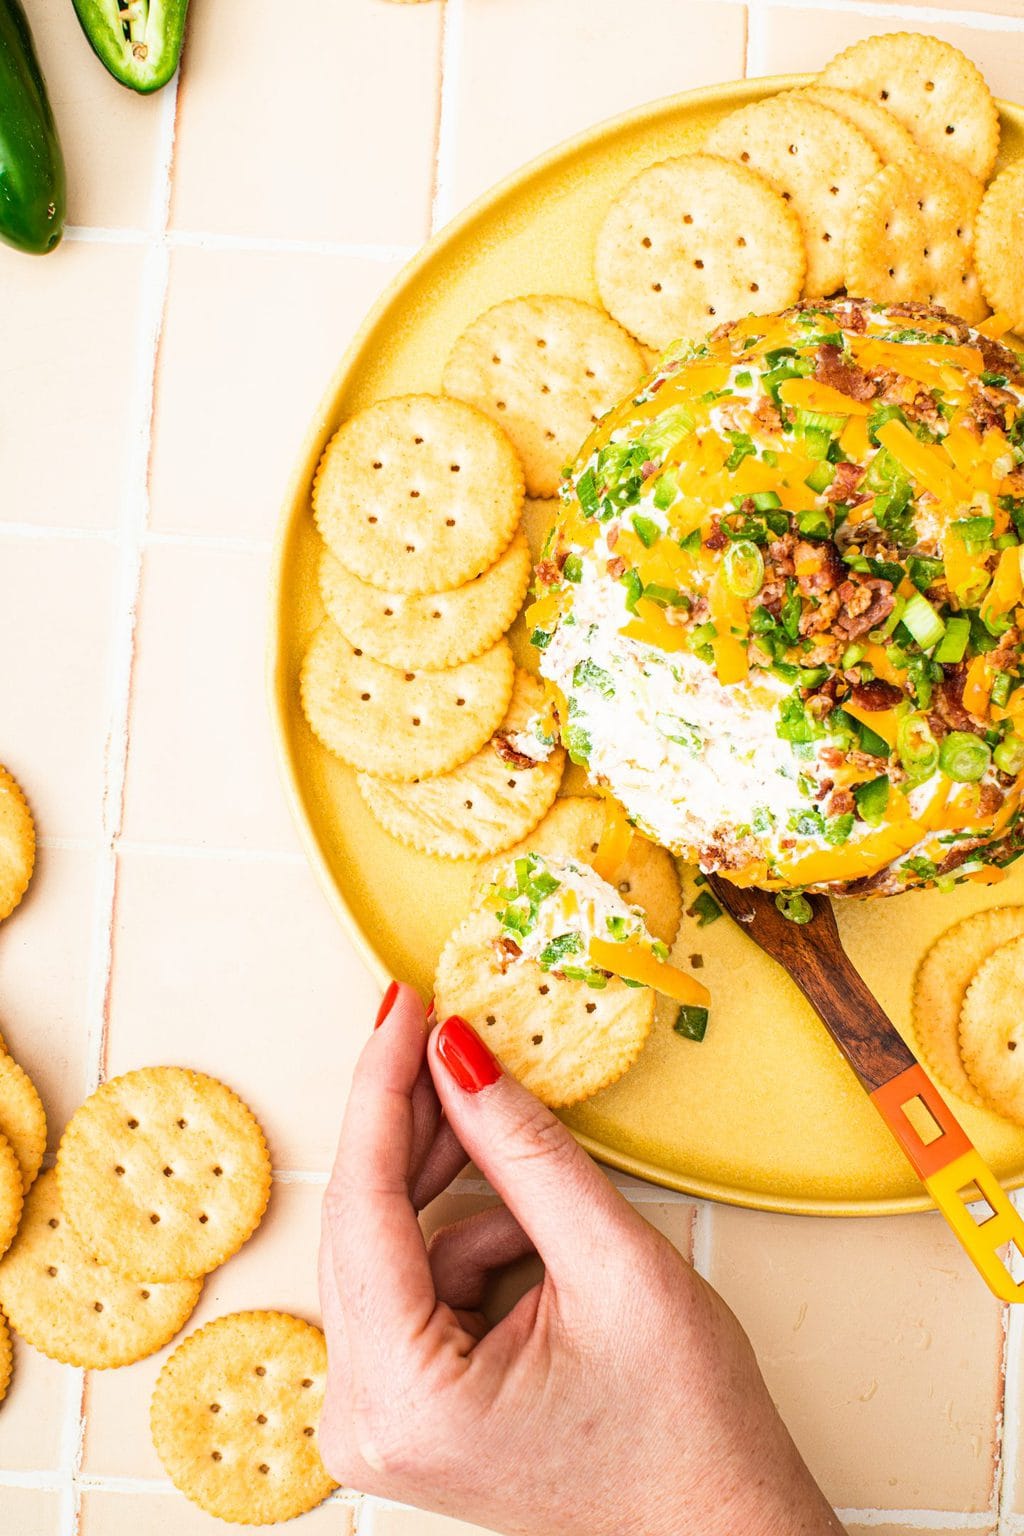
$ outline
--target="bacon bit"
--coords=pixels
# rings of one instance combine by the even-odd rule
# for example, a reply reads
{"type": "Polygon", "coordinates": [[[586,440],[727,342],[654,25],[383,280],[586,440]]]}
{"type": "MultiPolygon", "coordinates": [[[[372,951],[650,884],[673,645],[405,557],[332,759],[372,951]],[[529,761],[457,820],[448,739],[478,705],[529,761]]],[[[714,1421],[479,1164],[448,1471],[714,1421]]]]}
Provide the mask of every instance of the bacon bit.
{"type": "Polygon", "coordinates": [[[511,962],[522,954],[521,948],[510,938],[502,936],[491,941],[492,948],[497,958],[499,970],[502,975],[506,973],[511,962]]]}
{"type": "Polygon", "coordinates": [[[948,733],[949,728],[947,724],[937,712],[931,711],[926,716],[929,727],[937,743],[940,742],[948,733]]]}
{"type": "Polygon", "coordinates": [[[780,847],[786,849],[793,849],[797,844],[797,840],[790,837],[784,837],[779,840],[780,847]]]}
{"type": "Polygon", "coordinates": [[[827,807],[829,816],[834,817],[854,813],[856,803],[852,791],[846,788],[836,789],[832,794],[827,807]]]}
{"type": "Polygon", "coordinates": [[[895,605],[891,582],[881,578],[867,577],[857,581],[847,580],[839,588],[842,610],[836,621],[837,630],[851,640],[865,634],[888,617],[895,605]]]}
{"type": "Polygon", "coordinates": [[[846,754],[839,748],[829,746],[825,746],[819,750],[819,756],[822,762],[828,767],[837,768],[842,766],[845,761],[846,754]]]}
{"type": "Polygon", "coordinates": [[[623,557],[615,556],[606,562],[606,569],[609,575],[615,579],[619,579],[624,575],[627,568],[627,563],[623,557]]]}
{"type": "Polygon", "coordinates": [[[908,418],[916,422],[922,423],[932,429],[936,429],[943,419],[937,403],[931,394],[924,390],[920,390],[910,402],[903,402],[903,409],[908,418]]]}
{"type": "Polygon", "coordinates": [[[561,576],[561,565],[550,559],[543,559],[536,565],[536,574],[539,581],[546,586],[557,584],[561,576]]]}
{"type": "Polygon", "coordinates": [[[982,335],[973,339],[972,343],[981,352],[985,370],[991,372],[1004,374],[1008,377],[1023,381],[1020,361],[1016,354],[1007,346],[982,335]]]}
{"type": "Polygon", "coordinates": [[[715,516],[710,519],[711,530],[702,540],[704,547],[713,550],[720,550],[726,547],[729,542],[728,536],[721,529],[719,516],[715,516]]]}
{"type": "Polygon", "coordinates": [[[651,477],[658,469],[658,464],[652,460],[646,460],[641,467],[641,478],[644,482],[651,477]]]}
{"type": "Polygon", "coordinates": [[[496,733],[492,739],[492,745],[495,752],[500,759],[510,766],[520,770],[528,770],[536,768],[538,764],[537,760],[516,750],[505,733],[496,733]]]}
{"type": "Polygon", "coordinates": [[[771,542],[768,547],[768,555],[777,575],[790,576],[794,574],[795,567],[793,556],[797,541],[795,535],[787,533],[781,537],[771,542]]]}
{"type": "Polygon", "coordinates": [[[803,595],[813,595],[831,591],[840,586],[846,575],[846,569],[838,549],[831,539],[815,542],[803,541],[797,543],[794,553],[795,570],[809,565],[815,567],[798,576],[798,588],[803,595]]]}
{"type": "Polygon", "coordinates": [[[867,495],[857,495],[857,489],[866,472],[864,466],[847,461],[843,461],[835,466],[835,474],[828,492],[829,501],[855,504],[862,500],[868,499],[867,495]]]}
{"type": "Polygon", "coordinates": [[[834,780],[827,778],[822,781],[812,796],[814,800],[819,802],[825,798],[834,788],[834,780]]]}
{"type": "Polygon", "coordinates": [[[840,348],[827,342],[818,349],[813,377],[816,381],[833,388],[857,402],[866,402],[874,399],[878,392],[878,384],[857,366],[848,362],[840,348]]]}
{"type": "Polygon", "coordinates": [[[757,405],[751,412],[752,417],[761,425],[770,431],[778,431],[781,427],[781,415],[773,400],[766,396],[759,401],[757,405]]]}
{"type": "Polygon", "coordinates": [[[852,699],[855,704],[870,712],[884,711],[895,707],[903,701],[904,695],[899,687],[880,678],[864,681],[857,681],[852,690],[852,699]]]}
{"type": "Polygon", "coordinates": [[[837,311],[837,316],[846,328],[858,334],[865,332],[867,327],[867,321],[863,301],[849,300],[845,309],[837,311]]]}
{"type": "Polygon", "coordinates": [[[712,342],[717,342],[729,336],[738,323],[737,319],[720,323],[710,334],[709,339],[712,342]]]}
{"type": "Polygon", "coordinates": [[[987,846],[987,840],[982,838],[964,840],[950,851],[937,867],[938,874],[943,875],[951,872],[966,862],[977,849],[987,846]]]}
{"type": "Polygon", "coordinates": [[[1005,799],[1005,794],[996,784],[988,783],[982,786],[979,797],[979,811],[984,816],[992,816],[1001,809],[1005,799]]]}
{"type": "Polygon", "coordinates": [[[977,723],[964,707],[963,698],[967,670],[963,662],[955,665],[948,664],[943,667],[945,675],[943,680],[938,686],[936,692],[936,711],[950,729],[972,731],[977,723]]]}
{"type": "Polygon", "coordinates": [[[614,522],[609,527],[606,534],[606,543],[609,550],[613,550],[617,544],[620,532],[620,523],[614,522]]]}

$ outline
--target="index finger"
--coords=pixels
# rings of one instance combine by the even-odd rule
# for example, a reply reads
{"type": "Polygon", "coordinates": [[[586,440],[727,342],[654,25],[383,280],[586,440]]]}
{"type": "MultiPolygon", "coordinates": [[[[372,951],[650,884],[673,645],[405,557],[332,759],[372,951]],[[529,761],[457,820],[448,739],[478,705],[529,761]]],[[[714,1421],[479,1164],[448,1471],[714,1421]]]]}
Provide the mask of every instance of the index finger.
{"type": "Polygon", "coordinates": [[[412,1093],[424,1058],[427,1030],[423,1004],[412,987],[401,986],[385,1020],[367,1043],[359,1059],[343,1121],[335,1163],[325,1196],[325,1221],[329,1230],[335,1285],[354,1351],[372,1350],[390,1362],[422,1332],[437,1304],[426,1248],[409,1192],[413,1134],[412,1093]]]}

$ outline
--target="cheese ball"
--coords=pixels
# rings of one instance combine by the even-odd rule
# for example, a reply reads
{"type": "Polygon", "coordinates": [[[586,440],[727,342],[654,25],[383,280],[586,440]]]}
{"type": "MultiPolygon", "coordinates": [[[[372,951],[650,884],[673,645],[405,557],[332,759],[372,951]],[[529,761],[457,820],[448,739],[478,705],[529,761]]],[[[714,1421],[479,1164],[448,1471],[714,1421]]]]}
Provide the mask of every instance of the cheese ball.
{"type": "Polygon", "coordinates": [[[922,884],[945,885],[1004,866],[1024,850],[1019,808],[1024,764],[1024,671],[1021,648],[1024,487],[1024,372],[1016,352],[934,307],[841,298],[723,325],[703,341],[670,348],[643,387],[599,422],[563,485],[560,510],[537,570],[537,596],[527,616],[542,672],[557,703],[565,746],[595,784],[613,793],[642,832],[686,859],[744,885],[845,895],[891,894],[922,884]]]}

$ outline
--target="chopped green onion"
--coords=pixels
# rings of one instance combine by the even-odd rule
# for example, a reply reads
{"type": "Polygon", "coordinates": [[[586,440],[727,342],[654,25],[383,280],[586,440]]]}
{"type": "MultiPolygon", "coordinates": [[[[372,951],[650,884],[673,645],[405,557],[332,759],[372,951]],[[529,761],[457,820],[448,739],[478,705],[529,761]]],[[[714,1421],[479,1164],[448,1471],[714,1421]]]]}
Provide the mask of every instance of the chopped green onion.
{"type": "Polygon", "coordinates": [[[755,510],[762,512],[781,508],[781,501],[779,495],[773,491],[754,492],[751,497],[755,510]]]}
{"type": "Polygon", "coordinates": [[[858,721],[858,743],[860,750],[877,757],[887,759],[890,753],[890,748],[888,743],[863,722],[858,721]]]}
{"type": "Polygon", "coordinates": [[[745,388],[750,386],[752,382],[752,375],[749,370],[744,370],[736,374],[734,382],[738,388],[745,388]]]}
{"type": "Polygon", "coordinates": [[[682,1005],[679,1009],[676,1020],[673,1026],[674,1031],[681,1036],[698,1042],[704,1039],[708,1022],[708,1009],[693,1005],[682,1005]]]}
{"type": "Polygon", "coordinates": [[[805,896],[799,893],[779,893],[775,899],[775,905],[785,918],[800,925],[810,922],[814,914],[810,903],[805,896]]]}
{"type": "Polygon", "coordinates": [[[640,514],[634,514],[631,519],[633,527],[641,541],[646,548],[651,548],[661,535],[661,528],[655,521],[640,514]]]}
{"type": "Polygon", "coordinates": [[[679,541],[679,548],[689,553],[696,553],[700,550],[702,542],[700,528],[694,530],[679,541]]]}
{"type": "Polygon", "coordinates": [[[887,808],[890,788],[890,782],[887,775],[882,775],[874,779],[856,786],[853,791],[854,797],[861,819],[871,826],[880,824],[887,808]]]}
{"type": "Polygon", "coordinates": [[[572,681],[575,688],[589,686],[594,688],[607,698],[613,697],[615,692],[614,681],[610,673],[588,658],[580,661],[574,668],[572,681]]]}
{"type": "Polygon", "coordinates": [[[925,592],[944,576],[944,567],[942,561],[921,556],[911,556],[907,562],[907,573],[915,587],[921,592],[925,592]]]}
{"type": "Polygon", "coordinates": [[[959,663],[964,657],[970,636],[970,620],[961,616],[954,616],[946,621],[946,630],[932,657],[937,663],[950,664],[959,663]]]}
{"type": "Polygon", "coordinates": [[[994,749],[993,758],[996,766],[1001,772],[1014,776],[1019,775],[1024,768],[1024,739],[1011,731],[994,749]]]}
{"type": "Polygon", "coordinates": [[[732,450],[725,462],[725,469],[731,471],[736,470],[747,456],[756,456],[756,447],[751,437],[747,434],[737,431],[727,431],[726,435],[733,446],[732,450]]]}
{"type": "Polygon", "coordinates": [[[562,568],[562,577],[566,582],[579,583],[582,578],[582,560],[578,554],[570,553],[566,558],[562,568]]]}
{"type": "Polygon", "coordinates": [[[835,466],[825,459],[817,463],[809,475],[805,478],[804,483],[808,488],[817,493],[825,493],[835,477],[835,466]]]}
{"type": "Polygon", "coordinates": [[[992,703],[1000,707],[1005,706],[1009,698],[1013,677],[1009,672],[998,672],[993,680],[990,697],[992,703]]]}
{"type": "Polygon", "coordinates": [[[628,611],[636,613],[636,604],[643,595],[644,587],[638,573],[635,569],[629,568],[620,579],[621,583],[626,589],[626,606],[628,611]]]}
{"type": "Polygon", "coordinates": [[[827,512],[823,509],[809,509],[797,513],[796,521],[798,532],[808,538],[821,539],[830,537],[833,530],[832,522],[827,512]]]}
{"type": "Polygon", "coordinates": [[[667,509],[677,497],[678,491],[677,471],[671,467],[658,477],[654,486],[653,504],[656,509],[663,511],[667,509]]]}
{"type": "Polygon", "coordinates": [[[550,643],[552,636],[551,632],[546,632],[536,627],[531,633],[529,639],[530,644],[539,650],[545,649],[550,643]]]}
{"type": "Polygon", "coordinates": [[[834,847],[844,844],[848,839],[854,823],[854,817],[852,813],[844,813],[843,815],[829,819],[825,825],[823,834],[826,842],[834,847]]]}
{"type": "Polygon", "coordinates": [[[908,773],[919,782],[931,776],[939,762],[939,746],[924,715],[915,713],[906,716],[900,720],[897,729],[897,749],[901,762],[908,773]]]}
{"type": "Polygon", "coordinates": [[[708,890],[702,890],[698,894],[693,903],[687,910],[687,915],[694,917],[700,927],[708,926],[722,916],[722,910],[708,890]]]}
{"type": "Polygon", "coordinates": [[[764,561],[758,546],[750,540],[740,540],[730,545],[725,555],[724,566],[726,583],[735,594],[743,598],[751,598],[760,591],[764,580],[764,561]]]}
{"type": "Polygon", "coordinates": [[[577,495],[585,516],[590,517],[597,513],[599,509],[599,500],[596,485],[596,479],[593,468],[589,468],[580,477],[577,483],[577,495]]]}
{"type": "Polygon", "coordinates": [[[644,596],[649,599],[664,606],[685,607],[690,603],[686,595],[676,589],[650,583],[644,589],[644,596]]]}
{"type": "Polygon", "coordinates": [[[841,667],[844,671],[860,662],[865,654],[865,647],[858,643],[852,643],[846,647],[841,658],[841,667]]]}
{"type": "Polygon", "coordinates": [[[907,601],[902,617],[902,622],[921,647],[925,651],[937,644],[945,635],[945,627],[935,608],[921,592],[915,592],[907,601]]]}
{"type": "Polygon", "coordinates": [[[991,750],[978,736],[962,731],[954,731],[945,737],[940,746],[939,765],[945,775],[956,783],[975,783],[983,777],[991,762],[991,750]]]}

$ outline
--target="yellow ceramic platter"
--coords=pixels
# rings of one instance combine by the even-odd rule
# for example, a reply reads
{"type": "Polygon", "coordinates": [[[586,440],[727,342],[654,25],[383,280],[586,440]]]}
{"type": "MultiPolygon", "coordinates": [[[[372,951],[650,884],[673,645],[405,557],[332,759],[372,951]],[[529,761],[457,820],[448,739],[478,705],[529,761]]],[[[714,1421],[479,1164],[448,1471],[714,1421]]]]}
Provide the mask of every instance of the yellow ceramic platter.
{"type": "MultiPolygon", "coordinates": [[[[375,825],[359,796],[353,774],[315,743],[299,708],[297,678],[305,643],[323,616],[315,578],[319,545],[310,514],[311,479],[327,439],[345,417],[379,398],[411,391],[439,391],[443,362],[460,331],[487,307],[511,296],[547,291],[597,301],[591,269],[595,234],[610,201],[626,181],[647,164],[695,148],[713,121],[746,102],[805,82],[802,76],[730,84],[661,101],[600,126],[538,160],[487,194],[430,242],[378,302],[343,360],[311,427],[285,503],[278,544],[269,661],[273,716],[287,790],[311,860],[338,916],[378,976],[408,978],[428,994],[439,948],[468,905],[474,870],[408,851],[375,825]]],[[[692,1194],[766,1209],[837,1214],[875,1214],[924,1208],[930,1203],[834,1045],[787,977],[725,917],[703,930],[685,920],[678,951],[701,954],[714,1001],[708,1036],[700,1045],[676,1037],[664,1011],[638,1064],[618,1083],[565,1117],[594,1155],[620,1169],[692,1194]]],[[[908,1031],[911,978],[917,961],[941,930],[970,911],[1024,899],[1024,861],[1001,885],[836,905],[849,955],[901,1030],[908,1031]]],[[[992,1114],[954,1101],[966,1129],[1003,1183],[1024,1183],[1024,1132],[992,1114]]],[[[1002,103],[1002,166],[1024,153],[1024,110],[1002,103]]],[[[547,522],[547,508],[536,503],[528,513],[533,535],[547,522]]],[[[513,635],[521,662],[530,650],[518,628],[513,635]]],[[[692,871],[684,872],[692,900],[692,871]]]]}

